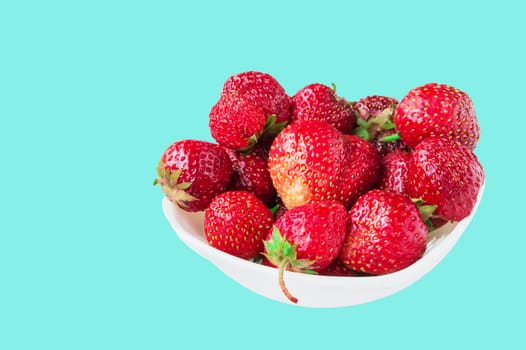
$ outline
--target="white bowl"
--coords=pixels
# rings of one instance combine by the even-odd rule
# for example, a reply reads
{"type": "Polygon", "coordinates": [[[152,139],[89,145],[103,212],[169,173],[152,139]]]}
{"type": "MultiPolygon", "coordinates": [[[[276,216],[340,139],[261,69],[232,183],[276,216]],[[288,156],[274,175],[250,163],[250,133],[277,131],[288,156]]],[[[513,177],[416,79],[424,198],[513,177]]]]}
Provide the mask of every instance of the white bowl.
{"type": "MultiPolygon", "coordinates": [[[[308,307],[325,308],[351,306],[376,300],[393,294],[411,285],[431,270],[446,256],[456,243],[474,216],[483,194],[484,188],[484,183],[479,191],[477,203],[470,216],[457,223],[448,223],[430,235],[427,249],[423,257],[407,268],[387,275],[350,277],[314,275],[285,271],[284,278],[288,289],[298,300],[297,305],[308,307]]],[[[292,304],[285,296],[278,285],[278,269],[262,265],[233,256],[211,247],[206,240],[203,228],[203,212],[197,213],[188,213],[176,206],[165,197],[162,202],[164,214],[181,240],[192,249],[206,259],[210,261],[228,276],[243,286],[256,293],[280,302],[292,304]]]]}

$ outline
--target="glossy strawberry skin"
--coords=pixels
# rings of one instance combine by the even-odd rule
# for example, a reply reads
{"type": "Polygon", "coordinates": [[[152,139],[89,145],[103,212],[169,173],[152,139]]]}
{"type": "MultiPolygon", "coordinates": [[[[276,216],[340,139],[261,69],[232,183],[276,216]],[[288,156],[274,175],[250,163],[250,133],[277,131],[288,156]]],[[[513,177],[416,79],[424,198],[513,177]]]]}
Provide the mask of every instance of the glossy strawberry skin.
{"type": "Polygon", "coordinates": [[[273,186],[268,167],[267,159],[257,153],[253,152],[249,154],[244,154],[231,150],[227,149],[227,153],[229,154],[232,164],[233,171],[228,188],[230,190],[242,190],[250,192],[260,199],[269,207],[273,206],[276,201],[276,192],[273,186]]]}
{"type": "Polygon", "coordinates": [[[226,190],[232,171],[231,161],[228,155],[221,146],[204,141],[194,140],[181,140],[170,145],[163,154],[157,168],[158,177],[155,182],[161,185],[168,198],[186,211],[194,212],[205,210],[215,196],[226,190]],[[180,172],[179,176],[174,176],[176,172],[180,172]]]}
{"type": "Polygon", "coordinates": [[[204,229],[207,241],[213,247],[230,254],[245,259],[253,259],[263,251],[263,240],[271,229],[274,222],[274,218],[268,208],[255,196],[251,193],[244,191],[227,191],[214,198],[209,207],[205,210],[204,225],[204,229]]]}
{"type": "Polygon", "coordinates": [[[223,94],[219,100],[212,108],[209,115],[209,126],[212,137],[221,145],[228,148],[236,150],[243,150],[251,147],[257,140],[260,134],[264,131],[267,120],[267,115],[263,109],[252,101],[234,94],[223,94]]]}
{"type": "MultiPolygon", "coordinates": [[[[294,246],[296,244],[297,258],[309,260],[313,263],[308,267],[315,271],[320,271],[326,268],[338,255],[344,240],[346,233],[346,209],[341,203],[334,201],[325,201],[317,203],[299,206],[285,212],[275,223],[281,235],[294,246]]],[[[272,232],[269,232],[267,239],[270,239],[272,232]]]]}
{"type": "Polygon", "coordinates": [[[323,121],[328,123],[340,131],[346,133],[350,132],[354,125],[355,119],[352,109],[348,101],[342,98],[338,97],[333,89],[322,84],[315,83],[306,86],[299,90],[292,98],[292,121],[301,120],[316,120],[323,121]]]}
{"type": "Polygon", "coordinates": [[[437,205],[435,215],[449,221],[460,221],[471,213],[477,200],[478,193],[484,181],[484,171],[475,154],[465,147],[450,139],[444,138],[432,138],[423,140],[414,150],[408,168],[408,189],[411,197],[423,199],[425,204],[437,205]]]}
{"type": "Polygon", "coordinates": [[[399,151],[394,151],[382,158],[382,167],[381,176],[377,187],[380,189],[387,190],[402,195],[409,196],[407,185],[408,179],[408,169],[411,156],[411,152],[399,151]]]}
{"type": "Polygon", "coordinates": [[[429,137],[443,137],[452,139],[473,151],[480,136],[480,129],[472,100],[466,93],[454,87],[444,84],[430,83],[425,85],[414,88],[401,100],[396,109],[394,117],[394,121],[402,139],[406,143],[412,148],[416,147],[419,142],[429,137]]]}
{"type": "Polygon", "coordinates": [[[291,103],[290,98],[284,89],[274,77],[266,73],[253,71],[247,71],[232,76],[227,79],[222,88],[222,95],[229,95],[233,94],[241,97],[249,101],[263,109],[265,116],[275,115],[277,123],[289,121],[291,114],[291,103]]]}
{"type": "Polygon", "coordinates": [[[428,229],[421,218],[419,211],[409,198],[385,190],[371,190],[359,198],[348,213],[348,221],[347,236],[339,256],[342,263],[350,269],[376,275],[391,273],[402,269],[412,264],[422,257],[426,249],[428,229]]]}
{"type": "MultiPolygon", "coordinates": [[[[371,179],[363,178],[369,176],[369,172],[361,165],[364,161],[368,162],[368,156],[360,154],[363,146],[375,155],[373,147],[363,140],[351,142],[349,138],[354,136],[343,134],[333,127],[324,122],[312,120],[299,120],[291,124],[278,135],[271,146],[269,158],[269,167],[271,178],[280,198],[288,209],[304,204],[330,200],[340,201],[344,206],[349,207],[359,194],[365,190],[371,179]]],[[[379,165],[379,157],[376,153],[376,159],[379,165]]]]}
{"type": "Polygon", "coordinates": [[[344,135],[349,143],[348,150],[351,160],[348,170],[345,176],[348,185],[352,194],[350,198],[348,206],[350,206],[359,196],[377,185],[381,172],[381,156],[374,146],[359,137],[352,135],[344,135]]]}

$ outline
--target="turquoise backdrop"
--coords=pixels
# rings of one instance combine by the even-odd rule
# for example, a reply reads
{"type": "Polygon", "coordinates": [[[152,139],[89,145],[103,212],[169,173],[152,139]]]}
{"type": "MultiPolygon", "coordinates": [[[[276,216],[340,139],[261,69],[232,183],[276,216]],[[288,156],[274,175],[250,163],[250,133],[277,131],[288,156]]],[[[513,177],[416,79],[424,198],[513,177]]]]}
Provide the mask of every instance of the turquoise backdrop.
{"type": "Polygon", "coordinates": [[[387,349],[525,348],[524,225],[524,156],[521,125],[524,115],[525,9],[521,1],[380,1],[270,1],[261,2],[203,1],[20,1],[0,1],[0,349],[253,349],[293,347],[297,349],[387,349]],[[306,309],[273,302],[242,288],[185,246],[172,230],[161,212],[162,190],[152,186],[157,161],[168,144],[187,137],[209,140],[208,114],[226,77],[245,70],[265,71],[276,77],[291,95],[311,82],[337,83],[338,93],[352,100],[375,93],[401,97],[411,88],[430,81],[448,83],[468,92],[474,101],[483,133],[476,152],[487,173],[486,193],[475,218],[455,248],[437,268],[409,288],[391,297],[359,306],[335,309],[306,309]]]}

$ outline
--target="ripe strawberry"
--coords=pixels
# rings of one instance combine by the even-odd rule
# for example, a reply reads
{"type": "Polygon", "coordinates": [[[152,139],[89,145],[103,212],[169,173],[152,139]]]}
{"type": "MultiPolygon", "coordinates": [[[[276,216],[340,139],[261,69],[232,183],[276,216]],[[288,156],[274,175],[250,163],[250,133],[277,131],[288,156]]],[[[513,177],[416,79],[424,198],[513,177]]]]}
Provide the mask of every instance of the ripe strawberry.
{"type": "Polygon", "coordinates": [[[411,153],[403,151],[395,151],[382,158],[382,170],[380,179],[377,187],[380,189],[387,190],[402,195],[409,196],[407,187],[408,175],[408,165],[411,158],[411,153]]]}
{"type": "Polygon", "coordinates": [[[348,207],[353,203],[359,196],[375,186],[379,179],[381,172],[381,157],[377,150],[368,142],[354,135],[345,135],[345,136],[349,143],[348,151],[350,155],[351,161],[349,168],[346,175],[348,178],[346,182],[349,186],[351,194],[348,207]]]}
{"type": "Polygon", "coordinates": [[[397,150],[409,150],[409,147],[402,141],[397,133],[393,119],[394,112],[399,100],[392,97],[373,95],[362,98],[352,106],[358,125],[353,131],[354,134],[372,143],[378,151],[382,157],[397,150]]]}
{"type": "Polygon", "coordinates": [[[412,148],[416,147],[419,142],[430,137],[443,137],[452,139],[472,150],[476,147],[480,134],[480,130],[472,100],[465,92],[448,85],[433,83],[413,88],[401,101],[397,106],[394,117],[394,121],[402,139],[412,148]]]}
{"type": "Polygon", "coordinates": [[[157,178],[153,184],[160,184],[166,196],[184,210],[192,212],[205,210],[215,196],[226,190],[232,171],[232,166],[228,155],[221,146],[204,141],[192,140],[182,140],[174,143],[167,148],[163,154],[157,168],[157,178]]]}
{"type": "Polygon", "coordinates": [[[343,98],[336,95],[335,87],[331,88],[322,84],[315,83],[304,87],[297,92],[292,98],[292,104],[293,108],[292,121],[301,120],[317,120],[326,122],[342,132],[346,133],[351,131],[354,125],[355,119],[349,102],[343,98]]]}
{"type": "Polygon", "coordinates": [[[266,116],[274,115],[276,123],[288,122],[291,115],[291,103],[290,98],[286,93],[284,89],[274,77],[266,73],[252,71],[248,71],[233,75],[227,79],[222,88],[222,94],[231,95],[233,94],[249,100],[258,106],[262,108],[266,116]]]}
{"type": "Polygon", "coordinates": [[[276,201],[276,192],[273,186],[271,177],[270,176],[266,159],[253,152],[249,154],[244,154],[231,150],[227,149],[227,153],[229,154],[232,164],[233,172],[228,188],[230,190],[244,190],[252,193],[263,201],[264,204],[270,207],[274,205],[276,201]]]}
{"type": "Polygon", "coordinates": [[[426,248],[428,232],[427,227],[420,216],[420,212],[412,201],[405,196],[382,190],[371,190],[359,198],[348,213],[348,221],[347,236],[339,256],[344,265],[351,269],[375,275],[391,273],[405,268],[421,258],[426,248]]]}
{"type": "Polygon", "coordinates": [[[212,108],[209,115],[209,127],[213,138],[221,145],[228,148],[243,151],[250,151],[256,143],[265,130],[273,122],[261,107],[249,100],[233,94],[222,95],[219,100],[212,108]]]}
{"type": "Polygon", "coordinates": [[[376,181],[378,174],[373,171],[379,172],[379,157],[373,147],[363,140],[353,142],[350,135],[344,135],[327,123],[314,120],[298,120],[287,127],[278,135],[271,146],[269,158],[269,167],[271,178],[280,198],[288,209],[304,204],[330,200],[340,201],[346,206],[350,206],[357,196],[362,192],[368,189],[372,180],[376,181]],[[369,167],[368,163],[378,161],[378,166],[369,167]],[[364,154],[359,154],[365,150],[364,154]]]}
{"type": "Polygon", "coordinates": [[[243,191],[227,191],[214,198],[209,207],[205,210],[204,223],[204,229],[207,241],[211,246],[228,253],[244,259],[253,259],[263,251],[263,240],[271,229],[274,222],[274,218],[269,210],[259,199],[249,192],[243,191]]]}
{"type": "Polygon", "coordinates": [[[471,213],[476,202],[478,193],[484,181],[484,171],[475,154],[467,148],[448,138],[430,138],[422,141],[415,148],[410,160],[408,170],[408,186],[409,194],[414,198],[421,198],[425,204],[437,206],[434,215],[449,221],[460,221],[471,213]]]}
{"type": "Polygon", "coordinates": [[[264,255],[271,264],[279,268],[279,282],[284,294],[295,304],[298,300],[290,294],[285,285],[283,278],[283,273],[285,269],[299,272],[316,273],[326,268],[338,255],[346,234],[346,209],[341,203],[333,201],[325,201],[320,203],[302,205],[288,211],[276,221],[274,229],[268,233],[268,237],[264,242],[264,255]]]}

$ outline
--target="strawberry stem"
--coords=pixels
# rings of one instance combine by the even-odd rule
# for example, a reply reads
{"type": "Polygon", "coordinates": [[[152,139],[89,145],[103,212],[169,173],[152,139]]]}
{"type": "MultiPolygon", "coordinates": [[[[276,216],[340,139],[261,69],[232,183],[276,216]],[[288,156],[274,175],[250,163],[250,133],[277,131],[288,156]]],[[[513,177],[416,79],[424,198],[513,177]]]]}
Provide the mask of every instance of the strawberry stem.
{"type": "Polygon", "coordinates": [[[263,241],[265,249],[265,253],[262,254],[269,260],[269,262],[273,265],[278,267],[278,280],[281,290],[290,301],[294,303],[298,303],[298,299],[291,294],[285,284],[284,277],[284,270],[290,267],[292,271],[314,274],[317,273],[312,269],[314,261],[303,259],[298,259],[296,245],[291,243],[283,236],[281,234],[278,228],[274,225],[271,236],[268,240],[263,241]]]}
{"type": "Polygon", "coordinates": [[[285,284],[284,277],[284,271],[288,265],[289,265],[290,261],[289,259],[283,259],[280,264],[278,268],[279,268],[278,278],[279,280],[279,284],[282,291],[289,300],[293,303],[297,303],[298,299],[292,295],[288,289],[285,284]]]}

